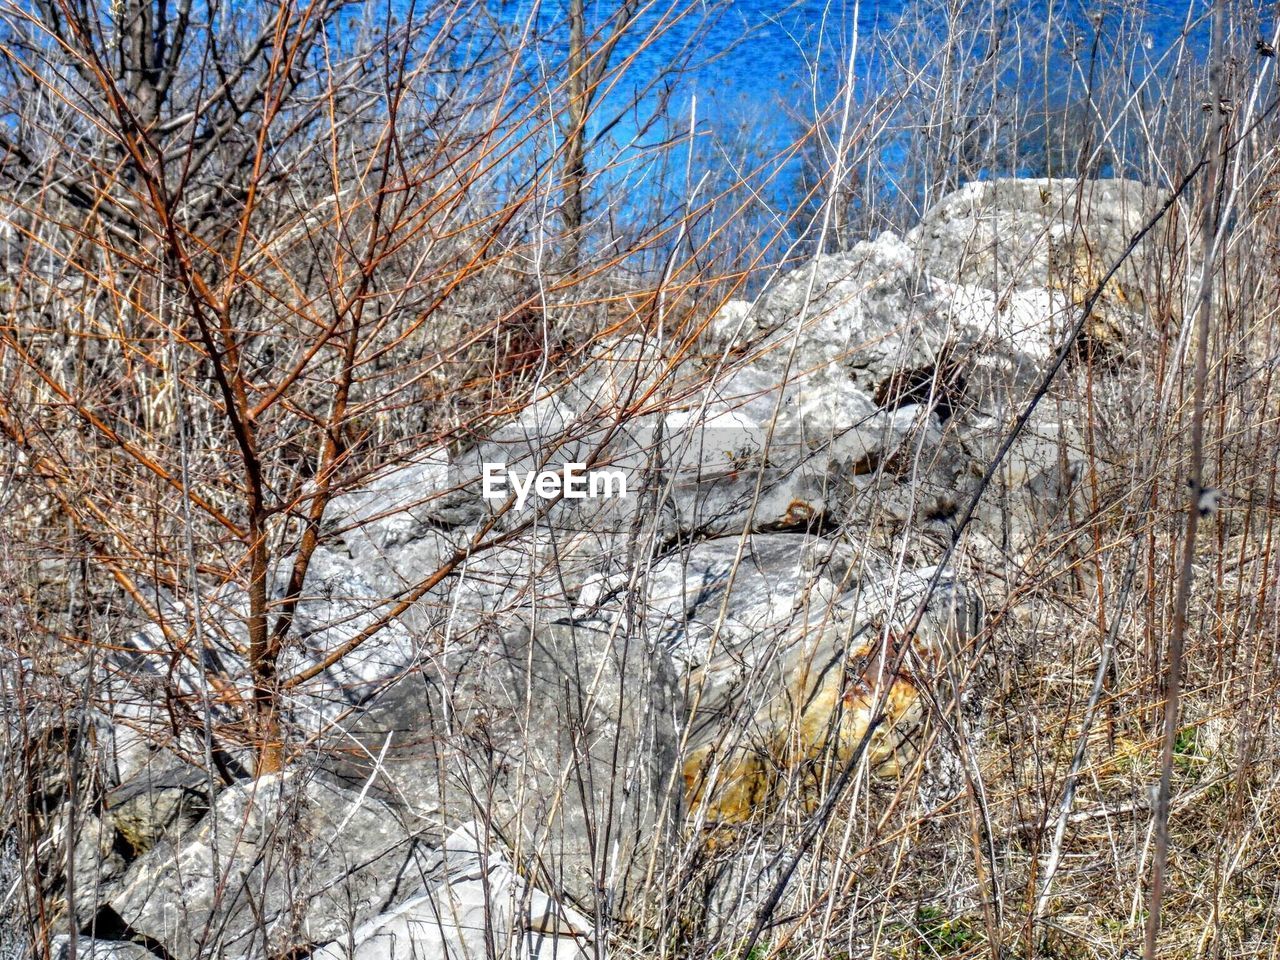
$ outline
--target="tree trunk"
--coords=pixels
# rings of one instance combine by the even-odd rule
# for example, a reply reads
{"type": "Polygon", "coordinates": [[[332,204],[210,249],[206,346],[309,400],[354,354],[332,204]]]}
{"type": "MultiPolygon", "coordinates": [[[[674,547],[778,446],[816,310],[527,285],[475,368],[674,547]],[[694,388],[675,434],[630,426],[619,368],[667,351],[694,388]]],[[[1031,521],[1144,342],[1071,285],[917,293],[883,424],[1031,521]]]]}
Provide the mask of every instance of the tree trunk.
{"type": "Polygon", "coordinates": [[[586,142],[586,126],[589,92],[589,58],[586,37],[584,0],[571,0],[569,15],[570,34],[569,53],[568,109],[565,130],[563,189],[564,194],[562,212],[566,234],[566,260],[569,270],[575,269],[579,261],[582,230],[585,218],[586,142]]]}

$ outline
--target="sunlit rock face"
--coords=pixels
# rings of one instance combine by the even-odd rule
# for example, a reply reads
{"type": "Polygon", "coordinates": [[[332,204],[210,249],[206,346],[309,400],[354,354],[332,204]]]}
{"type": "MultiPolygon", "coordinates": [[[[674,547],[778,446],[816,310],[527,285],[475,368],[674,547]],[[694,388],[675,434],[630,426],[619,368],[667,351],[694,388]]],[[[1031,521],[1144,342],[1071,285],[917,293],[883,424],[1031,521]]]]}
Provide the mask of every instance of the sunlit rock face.
{"type": "Polygon", "coordinates": [[[734,724],[735,730],[709,730],[698,738],[710,740],[689,752],[682,769],[687,801],[693,820],[705,830],[740,823],[773,810],[771,801],[778,783],[788,772],[804,767],[815,791],[825,774],[835,775],[855,756],[866,736],[865,761],[876,776],[894,776],[911,755],[911,740],[920,727],[921,711],[917,690],[905,677],[887,670],[879,640],[842,649],[834,636],[822,635],[813,644],[798,643],[779,666],[776,685],[760,694],[766,705],[734,724]],[[884,719],[868,734],[877,709],[883,710],[884,719]]]}
{"type": "Polygon", "coordinates": [[[702,662],[688,673],[687,693],[691,714],[689,748],[681,765],[689,820],[703,830],[736,824],[770,812],[780,784],[787,781],[817,795],[819,785],[837,775],[850,761],[863,758],[873,776],[894,777],[927,758],[920,756],[929,695],[945,687],[946,678],[985,624],[982,598],[947,571],[940,571],[932,594],[925,598],[934,570],[897,576],[883,575],[884,566],[863,556],[856,573],[837,580],[802,575],[787,581],[787,562],[760,574],[795,587],[768,607],[752,606],[748,597],[703,592],[702,610],[724,609],[724,619],[712,622],[702,662]],[[741,624],[752,615],[751,629],[716,630],[713,622],[741,624]],[[906,629],[920,615],[915,632],[906,629]]]}
{"type": "MultiPolygon", "coordinates": [[[[750,369],[795,372],[795,383],[841,383],[832,398],[856,391],[868,404],[856,422],[829,403],[823,410],[827,463],[824,516],[860,541],[859,576],[824,585],[775,577],[781,596],[700,600],[720,618],[700,625],[687,615],[682,630],[702,651],[689,674],[694,727],[682,770],[691,814],[707,825],[740,823],[765,812],[780,783],[800,772],[827,781],[860,749],[871,772],[890,778],[920,762],[921,730],[961,651],[984,627],[979,592],[947,575],[941,578],[950,613],[940,618],[932,608],[914,635],[902,632],[914,613],[911,590],[873,611],[857,595],[859,581],[886,576],[887,558],[868,559],[877,548],[928,564],[945,549],[1010,425],[1059,352],[1084,303],[1090,306],[1074,356],[1122,363],[1152,332],[1154,292],[1169,271],[1166,230],[1154,230],[1129,251],[1131,241],[1159,210],[1159,192],[1122,180],[1090,182],[1040,180],[974,183],[941,200],[906,237],[887,234],[799,267],[770,285],[755,303],[729,303],[712,324],[712,338],[731,355],[738,344],[750,344],[750,369]],[[861,431],[879,421],[883,443],[866,457],[842,456],[842,440],[855,422],[861,431]]],[[[1080,480],[1082,414],[1073,400],[1059,399],[1035,410],[972,512],[971,547],[994,558],[1030,549],[1062,523],[1080,480]]],[[[757,535],[746,558],[769,556],[757,535]]],[[[769,579],[744,564],[747,582],[769,579]]],[[[683,569],[700,569],[692,556],[683,569]]]]}
{"type": "Polygon", "coordinates": [[[162,944],[174,960],[196,960],[211,940],[224,951],[250,959],[290,952],[314,941],[339,937],[349,923],[374,915],[395,897],[406,877],[422,871],[428,849],[406,830],[385,804],[319,779],[295,773],[264,777],[224,789],[207,816],[179,838],[160,843],[135,861],[107,902],[128,929],[162,944]],[[312,851],[311,855],[290,854],[290,847],[312,851]]]}
{"type": "MultiPolygon", "coordinates": [[[[1168,314],[1155,281],[1169,268],[1166,238],[1153,232],[1113,277],[1106,274],[1154,209],[1155,194],[1127,181],[1001,181],[969,185],[941,201],[905,236],[887,233],[779,275],[753,300],[726,303],[697,343],[678,356],[634,337],[601,348],[575,376],[543,385],[539,394],[465,449],[439,449],[370,475],[368,485],[330,504],[280,673],[308,678],[290,688],[283,719],[297,772],[252,783],[250,745],[232,740],[219,777],[188,775],[206,746],[198,736],[170,737],[163,690],[197,701],[202,673],[169,659],[158,627],[125,639],[111,667],[117,713],[105,724],[117,757],[101,820],[135,859],[112,865],[90,910],[109,909],[177,960],[215,948],[231,956],[305,949],[326,960],[381,957],[384,943],[417,936],[424,950],[473,949],[470,927],[487,918],[514,942],[551,937],[561,956],[584,950],[582,916],[626,917],[634,892],[661,887],[669,848],[764,823],[785,796],[816,802],[855,758],[874,779],[932,779],[937,797],[956,789],[955,736],[978,736],[978,721],[936,735],[939,710],[979,713],[994,626],[984,616],[985,570],[1015,566],[1064,529],[1079,502],[1085,409],[1069,394],[1037,407],[981,494],[979,484],[1030,394],[1054,362],[1083,301],[1095,299],[1081,354],[1120,371],[1168,314]],[[580,460],[623,472],[627,498],[527,503],[509,510],[481,495],[486,462],[522,470],[580,460]],[[273,826],[283,818],[325,843],[267,863],[273,826]],[[485,904],[474,885],[482,878],[523,906],[485,904]],[[460,874],[442,863],[455,840],[471,858],[460,874]],[[468,923],[449,928],[440,910],[460,897],[468,923]],[[231,868],[252,904],[219,893],[231,868]],[[345,658],[331,654],[370,629],[370,638],[345,658]],[[972,516],[960,549],[952,552],[961,519],[972,516]],[[344,897],[346,914],[324,906],[329,895],[344,897]],[[570,900],[581,914],[551,911],[570,900]]],[[[231,694],[249,695],[242,583],[209,588],[203,656],[231,694]]],[[[163,616],[181,623],[191,612],[160,598],[163,616]]],[[[288,561],[271,573],[273,598],[288,580],[288,561]]]]}
{"type": "Polygon", "coordinates": [[[1129,246],[1160,212],[1164,199],[1160,191],[1128,180],[992,180],[968,184],[935,205],[908,235],[922,270],[959,283],[986,288],[1006,296],[1022,291],[1049,291],[1055,301],[1080,307],[1096,291],[1096,301],[1083,330],[1080,349],[1115,358],[1134,348],[1146,325],[1177,315],[1179,304],[1165,300],[1159,292],[1172,271],[1182,241],[1166,221],[1142,236],[1130,254],[1129,246]]]}
{"type": "MultiPolygon", "coordinates": [[[[1004,179],[969,183],[936,203],[906,237],[923,271],[950,281],[998,290],[1051,287],[1067,262],[1066,251],[1087,255],[1104,270],[1120,260],[1132,240],[1159,210],[1164,200],[1162,191],[1125,179],[1076,180],[1070,179],[1004,179]]],[[[1139,290],[1158,278],[1163,259],[1160,242],[1168,232],[1164,227],[1145,237],[1116,275],[1123,287],[1139,290]]]]}
{"type": "MultiPolygon", "coordinates": [[[[729,303],[711,323],[711,337],[730,357],[741,351],[754,367],[785,369],[799,382],[835,379],[860,392],[872,404],[859,429],[881,424],[881,447],[860,458],[840,448],[852,423],[832,407],[824,427],[830,481],[824,491],[824,517],[889,544],[908,534],[925,537],[919,560],[929,560],[928,540],[944,544],[1006,432],[1057,356],[1087,303],[1090,307],[1066,363],[1088,358],[1114,369],[1139,360],[1147,346],[1176,326],[1181,304],[1169,292],[1169,278],[1186,267],[1184,243],[1164,221],[1129,246],[1161,210],[1161,193],[1131,181],[1004,180],[969,184],[941,200],[903,238],[889,232],[838,254],[823,255],[775,279],[754,302],[729,303]]],[[[1085,451],[1081,428],[1087,417],[1076,398],[1058,395],[1039,409],[979,505],[974,532],[986,539],[994,555],[1029,549],[1071,501],[1085,451]]],[[[1141,387],[1133,382],[1118,406],[1142,403],[1141,387]]]]}
{"type": "Polygon", "coordinates": [[[441,845],[439,863],[427,884],[428,889],[357,927],[348,938],[331,943],[313,954],[315,960],[388,960],[395,957],[484,957],[496,949],[503,955],[532,960],[587,960],[595,956],[593,924],[574,909],[533,886],[515,872],[507,854],[499,848],[492,848],[493,838],[481,821],[459,826],[441,845]]]}
{"type": "Polygon", "coordinates": [[[604,878],[620,912],[651,869],[654,844],[664,844],[680,802],[671,773],[678,754],[678,692],[671,660],[607,621],[560,617],[550,611],[455,644],[446,654],[432,656],[420,669],[387,686],[374,701],[332,731],[326,769],[353,790],[367,783],[386,802],[394,802],[416,823],[437,834],[461,823],[481,822],[507,842],[576,903],[589,902],[604,878]],[[601,845],[597,836],[608,826],[614,841],[601,845]]]}

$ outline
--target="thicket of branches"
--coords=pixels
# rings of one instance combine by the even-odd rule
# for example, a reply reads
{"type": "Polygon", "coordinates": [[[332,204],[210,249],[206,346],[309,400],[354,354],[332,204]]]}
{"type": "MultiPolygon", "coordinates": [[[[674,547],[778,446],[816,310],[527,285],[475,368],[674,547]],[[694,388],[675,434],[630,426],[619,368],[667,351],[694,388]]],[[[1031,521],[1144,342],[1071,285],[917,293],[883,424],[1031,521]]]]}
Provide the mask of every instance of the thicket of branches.
{"type": "MultiPolygon", "coordinates": [[[[1162,828],[1138,785],[1180,769],[1199,778],[1175,806],[1176,867],[1176,935],[1204,956],[1244,955],[1277,938],[1280,856],[1269,811],[1276,800],[1276,450],[1277,185],[1275,27],[1251,4],[1190,5],[1170,44],[1148,43],[1152,14],[1140,4],[1105,6],[1096,21],[1012,3],[914,3],[875,37],[836,15],[815,44],[809,101],[791,100],[797,136],[779,153],[678,95],[681,61],[636,92],[627,71],[666,30],[697,30],[725,12],[715,4],[631,2],[509,19],[479,0],[380,6],[333,0],[245,5],[166,0],[38,0],[0,5],[0,589],[8,739],[2,812],[16,888],[3,891],[17,936],[47,934],[50,812],[97,777],[84,704],[110,708],[94,685],[130,632],[151,623],[166,641],[152,656],[196,670],[206,688],[162,690],[177,747],[221,781],[279,770],[289,761],[280,700],[313,673],[283,671],[310,561],[326,540],[325,509],[387,466],[472,443],[603,343],[633,332],[666,338],[671,353],[697,348],[703,324],[728,297],[754,292],[780,267],[914,221],[957,184],[992,175],[1127,176],[1182,194],[1172,213],[1181,242],[1150,308],[1134,373],[1151,392],[1126,396],[1084,361],[1053,387],[1094,411],[1085,510],[1025,568],[978,571],[993,587],[991,632],[1004,631],[994,741],[974,759],[967,799],[924,815],[909,779],[843,798],[850,826],[820,847],[826,865],[798,878],[814,906],[806,915],[771,919],[763,943],[778,956],[988,954],[1079,956],[1125,940],[1147,905],[1146,885],[1162,828]],[[1055,829],[1063,791],[1089,793],[1099,832],[1064,853],[1055,829]],[[1197,533],[1186,480],[1223,491],[1226,508],[1197,533]],[[1119,929],[1070,922],[1090,901],[1118,904],[1119,929]],[[222,642],[244,649],[248,677],[229,672],[208,652],[222,642]],[[248,599],[232,622],[211,598],[230,583],[248,599]],[[1044,920],[1051,896],[1070,900],[1065,919],[1044,920]],[[640,203],[626,184],[637,176],[658,184],[640,203]],[[1182,689],[1186,700],[1166,724],[1167,694],[1182,689]],[[1077,744],[1093,744],[1089,765],[1072,765],[1077,744]],[[1048,856],[1057,887],[1036,872],[1048,856]],[[1088,699],[1095,666],[1103,694],[1088,699]]],[[[739,950],[680,900],[656,931],[617,931],[619,950],[639,941],[652,955],[723,955],[739,950]]],[[[454,572],[470,553],[459,553],[326,659],[335,663],[454,572]]],[[[473,552],[516,534],[493,526],[476,535],[473,552]]],[[[807,814],[798,803],[771,824],[785,834],[807,814]]]]}

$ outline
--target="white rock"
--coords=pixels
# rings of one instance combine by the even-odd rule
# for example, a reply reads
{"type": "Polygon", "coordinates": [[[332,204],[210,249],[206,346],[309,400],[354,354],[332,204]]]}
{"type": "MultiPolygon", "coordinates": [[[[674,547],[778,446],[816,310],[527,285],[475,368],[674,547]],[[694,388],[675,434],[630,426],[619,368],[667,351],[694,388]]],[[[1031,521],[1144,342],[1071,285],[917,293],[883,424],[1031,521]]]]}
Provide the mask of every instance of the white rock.
{"type": "Polygon", "coordinates": [[[109,904],[130,928],[161,943],[175,960],[194,960],[209,953],[256,958],[285,953],[309,944],[334,938],[381,911],[407,876],[411,883],[421,851],[382,801],[296,774],[266,776],[224,789],[209,816],[179,841],[162,843],[132,864],[121,887],[110,896],[109,904]]]}
{"type": "Polygon", "coordinates": [[[739,554],[738,537],[712,539],[672,553],[653,564],[646,579],[645,620],[652,639],[670,652],[688,670],[705,662],[714,651],[729,650],[744,659],[779,631],[825,621],[831,613],[833,596],[848,591],[872,570],[878,577],[883,569],[883,560],[859,548],[808,535],[781,533],[748,537],[739,554]]]}
{"type": "Polygon", "coordinates": [[[352,557],[364,566],[374,563],[394,547],[413,540],[439,516],[442,507],[440,502],[450,487],[448,452],[438,448],[423,452],[416,461],[381,474],[362,489],[334,498],[326,510],[326,523],[339,531],[352,557]]]}
{"type": "Polygon", "coordinates": [[[593,927],[583,915],[528,884],[515,873],[505,855],[480,841],[485,832],[478,822],[459,827],[444,844],[443,878],[427,892],[401,903],[357,928],[349,937],[331,943],[311,954],[315,960],[460,960],[495,956],[520,960],[583,960],[596,954],[588,951],[593,927]]]}
{"type": "MultiPolygon", "coordinates": [[[[1066,243],[1086,245],[1103,270],[1109,268],[1161,203],[1160,191],[1121,178],[1079,181],[1070,179],[1005,179],[970,183],[939,201],[906,236],[925,271],[945,279],[997,289],[1049,287],[1052,258],[1066,243]]],[[[1120,274],[1127,283],[1148,280],[1146,254],[1155,247],[1153,236],[1120,274]]]]}
{"type": "MultiPolygon", "coordinates": [[[[76,960],[154,960],[154,955],[141,945],[124,941],[112,941],[95,939],[88,937],[76,937],[76,960]]],[[[71,952],[71,938],[65,934],[53,937],[50,944],[52,960],[70,960],[71,952]]]]}

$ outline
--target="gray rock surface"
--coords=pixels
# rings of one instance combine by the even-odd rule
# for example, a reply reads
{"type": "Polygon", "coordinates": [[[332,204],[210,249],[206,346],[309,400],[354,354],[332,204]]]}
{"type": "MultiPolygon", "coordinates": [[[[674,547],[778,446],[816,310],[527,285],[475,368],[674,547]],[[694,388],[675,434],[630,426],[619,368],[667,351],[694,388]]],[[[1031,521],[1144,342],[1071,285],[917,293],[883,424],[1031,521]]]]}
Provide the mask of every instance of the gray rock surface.
{"type": "Polygon", "coordinates": [[[126,841],[135,855],[142,855],[164,839],[175,840],[202,817],[209,809],[210,780],[208,775],[196,768],[174,762],[144,768],[109,793],[107,799],[107,818],[126,841]]]}
{"type": "Polygon", "coordinates": [[[804,530],[822,521],[841,486],[840,477],[892,456],[904,438],[892,425],[892,415],[879,412],[871,398],[834,364],[809,371],[788,371],[774,362],[760,361],[697,374],[714,378],[674,407],[665,417],[661,500],[671,506],[678,530],[682,535],[713,536],[752,531],[804,530]]]}
{"type": "MultiPolygon", "coordinates": [[[[503,940],[522,956],[575,955],[586,948],[577,915],[625,916],[634,891],[665,868],[663,855],[692,797],[704,820],[746,820],[777,770],[847,752],[861,734],[874,696],[889,696],[895,717],[872,748],[873,768],[886,773],[901,764],[900,748],[928,711],[923,680],[966,699],[979,686],[970,645],[985,621],[979,590],[956,571],[946,570],[916,637],[900,637],[988,461],[1057,349],[1075,308],[1152,209],[1156,194],[1126,181],[1003,181],[971,184],[938,203],[906,237],[887,233],[779,275],[751,302],[731,301],[712,319],[702,354],[666,359],[653,344],[629,338],[598,351],[577,378],[544,384],[539,396],[468,450],[433,450],[332,503],[280,670],[303,670],[388,613],[390,598],[424,581],[490,522],[501,543],[477,553],[355,653],[289,693],[290,733],[340,786],[295,772],[225,789],[202,820],[180,769],[169,783],[147,780],[171,719],[160,705],[174,691],[196,703],[204,681],[188,661],[171,663],[158,627],[134,637],[111,682],[121,686],[115,735],[126,747],[106,816],[142,852],[109,900],[124,920],[183,960],[221,950],[247,959],[323,943],[322,960],[462,955],[503,940]],[[628,497],[529,503],[505,512],[481,490],[485,463],[525,472],[577,462],[622,472],[628,497]],[[882,675],[902,641],[910,646],[909,670],[882,675]],[[687,720],[693,728],[683,756],[677,750],[687,720]]],[[[1071,395],[1055,395],[1036,412],[978,511],[966,548],[979,559],[1006,563],[1066,529],[1080,490],[1083,410],[1071,395]]],[[[1117,364],[1142,336],[1157,247],[1145,246],[1106,289],[1086,338],[1117,364]]],[[[204,603],[206,665],[246,695],[242,584],[212,588],[204,603]]],[[[161,596],[164,616],[190,623],[194,612],[161,596]]],[[[271,579],[278,596],[287,578],[288,558],[271,579]]],[[[188,755],[201,756],[202,743],[184,733],[188,755]]],[[[242,719],[215,705],[217,721],[242,719]]]]}
{"type": "Polygon", "coordinates": [[[522,871],[585,905],[604,895],[617,911],[652,867],[649,857],[675,823],[680,801],[674,777],[679,711],[675,673],[666,657],[621,626],[614,630],[607,621],[535,621],[495,632],[437,658],[383,690],[332,737],[327,764],[334,773],[353,784],[365,780],[427,824],[444,828],[477,819],[509,842],[522,871]]]}
{"type": "Polygon", "coordinates": [[[129,928],[162,944],[173,960],[190,960],[209,955],[255,958],[274,956],[343,934],[422,884],[420,843],[406,832],[393,812],[381,801],[298,774],[267,776],[223,790],[208,817],[179,840],[162,843],[131,865],[123,883],[109,899],[110,906],[129,928]]]}
{"type": "MultiPolygon", "coordinates": [[[[153,960],[155,955],[139,944],[123,941],[115,941],[95,939],[88,937],[77,937],[75,947],[75,960],[153,960]]],[[[54,937],[51,943],[51,960],[71,960],[71,937],[64,935],[54,937]]]]}
{"type": "MultiPolygon", "coordinates": [[[[688,675],[689,699],[693,705],[683,773],[694,822],[715,829],[745,821],[767,812],[779,778],[820,775],[825,764],[844,764],[867,736],[866,761],[875,774],[894,777],[916,761],[931,697],[949,698],[963,689],[958,674],[974,655],[967,649],[985,623],[982,597],[944,570],[915,633],[904,633],[925,595],[932,569],[881,578],[865,577],[843,594],[814,609],[759,610],[759,619],[740,639],[724,641],[688,675]],[[870,718],[883,706],[885,722],[873,729],[870,718]]],[[[939,776],[948,776],[957,762],[944,745],[923,760],[931,789],[939,776]]],[[[978,687],[967,677],[963,686],[978,687]]]]}
{"type": "MultiPolygon", "coordinates": [[[[957,282],[1001,290],[1011,287],[1041,289],[1052,286],[1052,273],[1066,265],[1061,258],[1068,248],[1085,247],[1104,270],[1118,260],[1131,239],[1160,206],[1161,192],[1130,180],[1006,179],[968,183],[933,206],[906,238],[927,272],[957,282]]],[[[1138,255],[1122,268],[1121,281],[1138,289],[1149,277],[1158,233],[1137,250],[1138,255]]]]}
{"type": "Polygon", "coordinates": [[[109,884],[124,873],[125,863],[121,853],[116,849],[114,832],[110,824],[92,813],[77,818],[76,831],[76,843],[73,854],[78,891],[83,895],[109,884]]]}
{"type": "Polygon", "coordinates": [[[901,405],[905,393],[917,402],[932,395],[954,406],[962,399],[956,373],[994,350],[1008,371],[1015,374],[1049,353],[1048,297],[1032,292],[1001,305],[992,291],[922,271],[912,247],[890,232],[873,240],[861,242],[847,253],[824,255],[782,276],[769,286],[754,305],[730,304],[712,324],[713,334],[721,344],[762,343],[760,363],[780,368],[788,364],[795,375],[836,367],[880,409],[901,405]]]}
{"type": "MultiPolygon", "coordinates": [[[[733,537],[704,541],[668,554],[653,564],[647,576],[644,612],[650,635],[688,669],[703,664],[714,650],[736,650],[772,629],[820,623],[828,619],[838,596],[846,593],[871,572],[880,570],[883,559],[859,547],[804,534],[753,535],[744,539],[733,537]]],[[[616,597],[616,592],[601,590],[594,605],[603,606],[616,597]]]]}
{"type": "Polygon", "coordinates": [[[433,449],[424,453],[413,462],[380,474],[361,489],[334,499],[326,513],[326,526],[340,537],[351,557],[364,569],[368,570],[388,561],[400,546],[420,540],[428,531],[462,526],[480,516],[479,504],[453,489],[449,458],[445,450],[433,449]]]}
{"type": "MultiPolygon", "coordinates": [[[[69,888],[65,882],[59,884],[59,892],[54,904],[55,912],[78,927],[91,921],[98,906],[126,869],[125,861],[115,842],[115,832],[110,824],[94,814],[81,811],[74,818],[75,840],[72,856],[74,879],[74,918],[68,896],[69,888]]],[[[66,833],[70,819],[70,805],[65,805],[54,818],[46,839],[50,868],[65,867],[66,833]]]]}
{"type": "Polygon", "coordinates": [[[593,938],[593,926],[583,915],[528,884],[514,872],[506,854],[491,846],[494,840],[478,822],[460,826],[442,845],[440,866],[427,891],[400,904],[312,954],[315,960],[451,960],[495,956],[521,960],[584,960],[597,954],[587,949],[593,938]]]}
{"type": "Polygon", "coordinates": [[[754,305],[730,304],[713,325],[715,340],[730,349],[740,341],[769,343],[758,363],[792,375],[803,396],[809,381],[814,396],[862,398],[862,418],[851,420],[847,403],[809,404],[799,432],[818,448],[825,468],[825,518],[886,542],[904,530],[940,522],[940,537],[957,508],[971,494],[979,469],[964,442],[975,421],[988,424],[997,435],[1053,351],[1053,315],[1066,304],[1043,290],[1014,291],[1001,298],[985,288],[957,283],[921,272],[912,247],[890,233],[841,254],[824,256],[778,279],[754,305]]]}

